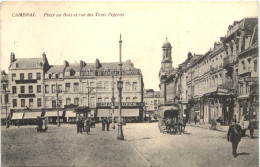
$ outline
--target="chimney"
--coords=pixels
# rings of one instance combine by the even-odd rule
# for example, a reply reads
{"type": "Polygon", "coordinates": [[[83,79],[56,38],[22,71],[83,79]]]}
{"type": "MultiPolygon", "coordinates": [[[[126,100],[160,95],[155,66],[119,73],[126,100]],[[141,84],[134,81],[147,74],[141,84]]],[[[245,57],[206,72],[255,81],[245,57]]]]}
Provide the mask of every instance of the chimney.
{"type": "Polygon", "coordinates": [[[69,66],[69,64],[65,59],[64,63],[64,67],[65,67],[69,66]]]}
{"type": "Polygon", "coordinates": [[[44,51],[42,54],[43,63],[44,62],[46,61],[46,55],[44,51]]]}
{"type": "Polygon", "coordinates": [[[84,61],[80,60],[80,65],[81,69],[83,66],[83,62],[84,61]]]}
{"type": "Polygon", "coordinates": [[[13,53],[11,53],[10,58],[10,64],[14,62],[15,60],[15,54],[13,53]]]}
{"type": "Polygon", "coordinates": [[[98,69],[102,67],[101,63],[100,63],[99,59],[96,59],[96,69],[98,69]]]}

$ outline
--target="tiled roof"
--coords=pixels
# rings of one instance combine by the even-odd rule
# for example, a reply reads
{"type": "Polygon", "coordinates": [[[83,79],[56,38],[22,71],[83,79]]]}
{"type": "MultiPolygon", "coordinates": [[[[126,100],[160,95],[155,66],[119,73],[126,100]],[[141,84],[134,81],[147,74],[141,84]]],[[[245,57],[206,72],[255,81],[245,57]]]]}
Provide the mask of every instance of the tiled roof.
{"type": "Polygon", "coordinates": [[[76,71],[76,72],[80,72],[81,68],[79,63],[76,63],[72,64],[68,64],[70,65],[66,67],[65,72],[71,71],[69,70],[72,69],[76,71]]]}
{"type": "Polygon", "coordinates": [[[43,63],[43,62],[42,58],[21,58],[17,59],[14,63],[17,63],[18,64],[17,68],[21,68],[32,67],[37,67],[37,63],[41,63],[39,62],[43,63]]]}
{"type": "Polygon", "coordinates": [[[63,72],[64,68],[64,66],[62,65],[52,65],[47,72],[48,73],[59,73],[63,72]]]}

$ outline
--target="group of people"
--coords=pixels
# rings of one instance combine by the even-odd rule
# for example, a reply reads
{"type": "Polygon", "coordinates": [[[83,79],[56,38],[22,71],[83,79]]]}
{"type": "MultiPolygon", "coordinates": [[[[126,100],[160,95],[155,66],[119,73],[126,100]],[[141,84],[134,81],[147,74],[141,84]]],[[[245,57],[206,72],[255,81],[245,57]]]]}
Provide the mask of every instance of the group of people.
{"type": "Polygon", "coordinates": [[[102,131],[105,131],[105,127],[107,127],[107,131],[109,131],[110,124],[111,122],[110,118],[106,118],[106,117],[102,119],[102,131]]]}
{"type": "Polygon", "coordinates": [[[37,132],[46,132],[48,128],[47,123],[47,121],[45,117],[37,117],[37,132]]]}
{"type": "Polygon", "coordinates": [[[90,131],[90,118],[88,118],[84,120],[84,118],[80,116],[80,117],[77,118],[76,127],[77,125],[77,133],[80,134],[78,133],[82,134],[83,131],[87,132],[88,135],[90,131]]]}

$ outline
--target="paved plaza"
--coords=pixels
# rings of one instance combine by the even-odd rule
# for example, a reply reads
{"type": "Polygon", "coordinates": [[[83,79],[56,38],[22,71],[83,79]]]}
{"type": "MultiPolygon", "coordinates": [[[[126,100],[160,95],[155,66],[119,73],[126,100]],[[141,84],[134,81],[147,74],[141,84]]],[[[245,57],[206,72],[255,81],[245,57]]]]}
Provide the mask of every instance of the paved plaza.
{"type": "Polygon", "coordinates": [[[207,167],[210,166],[234,166],[238,167],[247,166],[258,166],[258,138],[250,139],[245,136],[239,144],[238,150],[239,156],[236,158],[233,157],[231,151],[231,144],[226,141],[226,132],[222,131],[215,131],[204,128],[188,125],[184,134],[178,135],[160,134],[157,123],[129,123],[123,127],[125,141],[119,141],[116,139],[117,133],[117,129],[106,131],[101,131],[101,125],[97,124],[95,128],[91,128],[90,134],[76,134],[76,125],[49,126],[47,133],[36,133],[35,126],[11,127],[8,129],[2,128],[2,157],[1,155],[2,166],[174,166],[179,167],[194,166],[192,167],[203,166],[207,167]]]}

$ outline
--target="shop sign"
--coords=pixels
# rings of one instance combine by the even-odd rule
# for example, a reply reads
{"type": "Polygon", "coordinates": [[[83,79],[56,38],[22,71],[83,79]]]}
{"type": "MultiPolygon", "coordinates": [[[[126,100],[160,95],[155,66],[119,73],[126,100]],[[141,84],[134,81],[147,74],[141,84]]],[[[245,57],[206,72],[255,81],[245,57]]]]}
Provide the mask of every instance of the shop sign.
{"type": "Polygon", "coordinates": [[[258,78],[256,77],[248,77],[243,79],[245,80],[243,81],[248,82],[258,82],[258,78]]]}
{"type": "MultiPolygon", "coordinates": [[[[122,106],[136,106],[134,107],[139,106],[139,107],[143,105],[142,104],[141,102],[122,102],[122,106]]],[[[101,103],[97,103],[97,107],[108,107],[112,106],[112,102],[105,102],[101,103]]],[[[118,106],[118,102],[117,103],[116,101],[115,106],[118,106]]]]}
{"type": "Polygon", "coordinates": [[[228,93],[228,90],[227,89],[219,88],[218,87],[217,92],[226,93],[228,93]]]}

